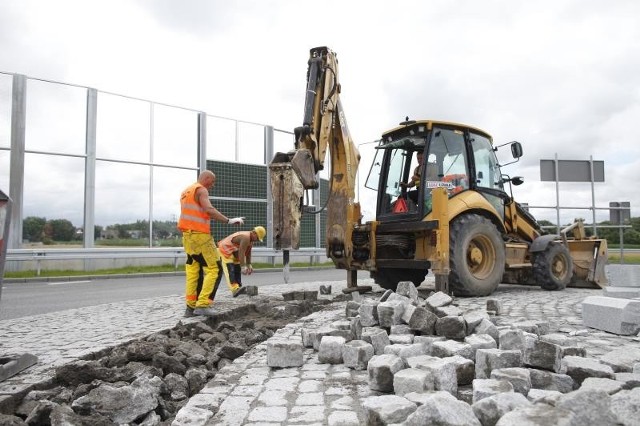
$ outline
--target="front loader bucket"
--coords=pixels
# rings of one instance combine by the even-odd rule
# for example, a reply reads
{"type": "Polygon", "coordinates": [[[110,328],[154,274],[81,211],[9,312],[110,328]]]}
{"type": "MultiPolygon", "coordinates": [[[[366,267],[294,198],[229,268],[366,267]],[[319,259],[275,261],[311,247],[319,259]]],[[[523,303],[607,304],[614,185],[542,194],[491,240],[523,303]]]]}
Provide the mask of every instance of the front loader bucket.
{"type": "Polygon", "coordinates": [[[608,286],[608,281],[605,272],[605,266],[608,260],[607,240],[602,239],[584,239],[580,240],[567,240],[568,247],[571,254],[574,266],[574,276],[568,287],[595,288],[602,288],[608,286]]]}
{"type": "Polygon", "coordinates": [[[304,191],[303,185],[294,170],[287,154],[277,153],[272,161],[269,165],[269,170],[271,183],[272,199],[273,232],[272,235],[274,248],[278,250],[295,250],[299,248],[300,242],[300,230],[302,210],[301,208],[304,191]]]}

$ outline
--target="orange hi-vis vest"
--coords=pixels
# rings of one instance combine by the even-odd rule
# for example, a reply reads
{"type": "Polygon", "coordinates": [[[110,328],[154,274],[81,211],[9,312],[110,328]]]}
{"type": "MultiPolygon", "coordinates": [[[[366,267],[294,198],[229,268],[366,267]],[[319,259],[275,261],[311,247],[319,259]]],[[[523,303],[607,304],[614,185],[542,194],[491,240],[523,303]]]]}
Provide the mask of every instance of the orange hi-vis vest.
{"type": "MultiPolygon", "coordinates": [[[[236,236],[245,234],[252,231],[240,231],[226,237],[220,241],[219,240],[218,247],[219,251],[225,255],[225,257],[230,257],[234,252],[239,250],[240,244],[234,243],[233,240],[236,236]]],[[[245,253],[245,257],[250,251],[252,246],[250,243],[245,253]]]]}
{"type": "Polygon", "coordinates": [[[181,215],[177,226],[180,231],[195,231],[210,234],[210,217],[202,207],[198,203],[196,199],[196,191],[200,188],[204,188],[204,186],[196,182],[188,187],[182,192],[180,200],[181,206],[181,215]]]}

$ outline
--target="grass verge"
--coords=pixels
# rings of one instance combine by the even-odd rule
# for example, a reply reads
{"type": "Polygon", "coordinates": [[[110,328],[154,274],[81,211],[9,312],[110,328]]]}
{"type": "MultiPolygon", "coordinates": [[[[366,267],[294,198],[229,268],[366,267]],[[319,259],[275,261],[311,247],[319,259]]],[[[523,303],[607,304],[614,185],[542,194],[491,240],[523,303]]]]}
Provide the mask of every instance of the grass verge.
{"type": "MultiPolygon", "coordinates": [[[[83,276],[90,275],[134,274],[149,273],[158,273],[182,271],[182,267],[174,268],[173,264],[165,264],[167,265],[149,266],[141,266],[107,269],[103,269],[92,271],[64,270],[41,270],[39,277],[83,276]]],[[[37,276],[35,271],[27,271],[5,272],[5,278],[33,278],[37,276]]],[[[640,264],[640,253],[624,253],[624,264],[640,264]]],[[[301,262],[299,263],[291,263],[291,267],[312,267],[310,266],[333,268],[334,266],[332,262],[328,262],[313,265],[307,262],[301,262]]],[[[282,264],[258,263],[251,265],[256,269],[282,268],[282,264]]],[[[609,259],[609,264],[620,264],[620,259],[619,253],[612,255],[610,250],[609,259]]]]}
{"type": "MultiPolygon", "coordinates": [[[[165,265],[151,266],[139,266],[107,269],[103,269],[92,271],[64,270],[41,270],[39,277],[83,276],[90,275],[136,274],[147,273],[157,273],[183,271],[181,264],[177,269],[171,264],[165,265]]],[[[15,272],[5,272],[4,278],[33,278],[37,276],[35,271],[17,271],[15,272]]],[[[309,263],[302,262],[298,263],[291,263],[290,267],[334,267],[333,262],[329,262],[313,265],[309,263]]],[[[282,264],[254,263],[252,265],[254,269],[263,269],[282,268],[282,264]]]]}

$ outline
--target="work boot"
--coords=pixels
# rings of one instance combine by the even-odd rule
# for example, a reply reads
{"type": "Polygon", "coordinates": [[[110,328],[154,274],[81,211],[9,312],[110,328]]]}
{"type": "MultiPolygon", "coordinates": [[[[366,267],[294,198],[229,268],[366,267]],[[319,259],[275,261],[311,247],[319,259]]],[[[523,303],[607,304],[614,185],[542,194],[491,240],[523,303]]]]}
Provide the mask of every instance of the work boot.
{"type": "Polygon", "coordinates": [[[194,310],[194,315],[201,316],[207,316],[211,317],[215,316],[216,312],[213,307],[196,307],[194,310]]]}
{"type": "Polygon", "coordinates": [[[233,290],[232,295],[234,298],[241,294],[245,293],[246,291],[246,287],[239,286],[239,287],[233,290]]]}
{"type": "Polygon", "coordinates": [[[186,318],[193,317],[194,315],[194,308],[187,306],[185,310],[184,317],[186,318]]]}

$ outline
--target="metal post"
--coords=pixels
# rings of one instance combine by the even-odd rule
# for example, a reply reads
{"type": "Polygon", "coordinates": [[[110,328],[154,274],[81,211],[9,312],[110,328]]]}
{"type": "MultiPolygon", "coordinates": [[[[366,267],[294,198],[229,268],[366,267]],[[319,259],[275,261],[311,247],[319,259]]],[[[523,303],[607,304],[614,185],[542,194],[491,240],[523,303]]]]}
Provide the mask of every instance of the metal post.
{"type": "MultiPolygon", "coordinates": [[[[96,160],[97,99],[97,90],[88,88],[87,91],[87,96],[85,150],[85,179],[84,214],[84,227],[83,244],[84,248],[93,248],[95,245],[95,210],[96,160]]],[[[87,270],[87,264],[85,261],[85,270],[87,270]]]]}
{"type": "Polygon", "coordinates": [[[560,227],[560,222],[559,189],[559,166],[558,157],[557,153],[555,153],[555,157],[554,164],[555,168],[556,188],[556,204],[557,226],[557,233],[559,236],[561,225],[560,227]]]}
{"type": "Polygon", "coordinates": [[[235,156],[234,161],[238,162],[240,161],[239,157],[240,153],[239,142],[239,121],[235,119],[235,143],[234,141],[235,149],[235,156]]]}
{"type": "Polygon", "coordinates": [[[150,164],[149,169],[149,195],[148,216],[149,222],[148,226],[149,242],[149,248],[153,248],[153,194],[154,166],[153,168],[154,158],[154,122],[155,124],[154,115],[155,110],[153,102],[150,102],[150,133],[149,158],[150,164]]]}
{"type": "Polygon", "coordinates": [[[198,129],[197,137],[198,139],[198,156],[197,160],[198,164],[199,172],[206,170],[206,156],[207,134],[207,127],[206,129],[207,118],[206,113],[200,112],[197,117],[198,129]]]}
{"type": "Polygon", "coordinates": [[[12,98],[11,125],[10,179],[9,197],[12,199],[11,220],[11,230],[9,234],[8,248],[15,249],[20,249],[22,241],[24,178],[24,162],[25,156],[26,114],[27,78],[23,75],[13,75],[12,98]]]}
{"type": "Polygon", "coordinates": [[[596,214],[595,203],[595,191],[594,186],[595,179],[594,172],[594,168],[593,159],[591,155],[590,158],[589,162],[590,168],[591,189],[592,197],[592,201],[593,233],[595,238],[597,235],[596,214]]]}
{"type": "MultiPolygon", "coordinates": [[[[266,165],[267,181],[267,221],[266,228],[269,236],[273,236],[273,207],[271,183],[271,178],[268,166],[274,155],[274,130],[272,126],[264,126],[264,164],[266,165]]],[[[266,247],[273,248],[273,238],[267,238],[266,247]]]]}
{"type": "MultiPolygon", "coordinates": [[[[264,164],[266,165],[267,181],[267,221],[266,226],[268,237],[266,243],[266,248],[273,248],[273,204],[273,200],[271,184],[271,174],[268,166],[271,160],[274,156],[274,130],[272,126],[264,126],[264,164]]],[[[276,261],[275,256],[271,256],[271,263],[273,267],[276,261]]]]}
{"type": "MultiPolygon", "coordinates": [[[[620,264],[624,264],[624,252],[623,235],[624,231],[623,230],[623,224],[624,223],[620,222],[619,229],[619,233],[620,253],[620,264]]],[[[622,209],[619,214],[622,215],[622,209]]]]}

